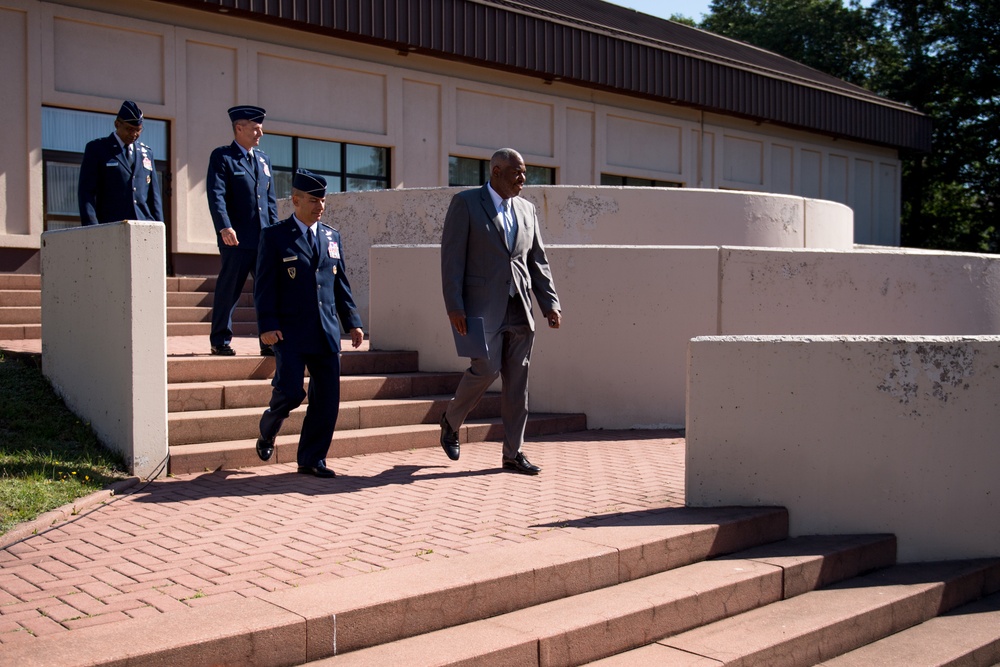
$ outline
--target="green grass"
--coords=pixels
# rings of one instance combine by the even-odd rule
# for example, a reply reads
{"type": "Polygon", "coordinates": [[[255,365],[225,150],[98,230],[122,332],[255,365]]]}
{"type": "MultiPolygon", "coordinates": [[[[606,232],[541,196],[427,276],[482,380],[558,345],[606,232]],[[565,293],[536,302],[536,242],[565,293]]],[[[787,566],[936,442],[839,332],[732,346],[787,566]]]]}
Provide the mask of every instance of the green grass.
{"type": "Polygon", "coordinates": [[[103,488],[112,481],[126,477],[127,469],[121,455],[103,447],[90,427],[70,412],[42,374],[36,360],[10,358],[0,353],[0,535],[17,525],[103,488]]]}

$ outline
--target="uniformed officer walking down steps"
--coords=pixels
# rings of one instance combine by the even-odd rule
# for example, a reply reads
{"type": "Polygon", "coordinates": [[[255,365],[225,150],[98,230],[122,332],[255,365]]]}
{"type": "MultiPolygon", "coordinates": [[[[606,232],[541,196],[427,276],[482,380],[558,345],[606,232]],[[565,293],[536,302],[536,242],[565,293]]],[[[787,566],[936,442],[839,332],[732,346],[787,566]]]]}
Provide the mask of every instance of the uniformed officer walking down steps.
{"type": "MultiPolygon", "coordinates": [[[[228,109],[235,140],[229,145],[216,148],[210,156],[206,185],[209,209],[218,238],[221,266],[215,288],[210,339],[212,355],[233,356],[235,352],[230,343],[233,335],[232,318],[248,276],[255,273],[258,243],[261,230],[277,222],[277,208],[270,159],[257,147],[263,135],[264,108],[242,104],[228,109]]],[[[270,348],[261,346],[261,355],[272,355],[270,348]]]]}
{"type": "Polygon", "coordinates": [[[133,101],[123,101],[114,123],[115,131],[108,136],[91,141],[86,145],[78,182],[78,199],[81,222],[83,226],[130,220],[163,221],[160,191],[155,169],[153,152],[150,147],[137,141],[143,129],[143,113],[133,101]]]}
{"type": "Polygon", "coordinates": [[[265,462],[273,456],[276,437],[284,420],[307,397],[303,387],[305,368],[309,370],[308,404],[299,439],[297,454],[298,472],[328,478],[337,476],[325,463],[338,417],[340,397],[340,330],[350,333],[353,348],[360,347],[364,337],[362,324],[346,273],[340,233],[320,221],[325,207],[326,181],[323,177],[301,169],[293,175],[292,190],[293,215],[275,226],[265,228],[261,235],[254,288],[254,296],[261,342],[273,347],[276,365],[270,404],[260,421],[256,452],[265,462]]]}

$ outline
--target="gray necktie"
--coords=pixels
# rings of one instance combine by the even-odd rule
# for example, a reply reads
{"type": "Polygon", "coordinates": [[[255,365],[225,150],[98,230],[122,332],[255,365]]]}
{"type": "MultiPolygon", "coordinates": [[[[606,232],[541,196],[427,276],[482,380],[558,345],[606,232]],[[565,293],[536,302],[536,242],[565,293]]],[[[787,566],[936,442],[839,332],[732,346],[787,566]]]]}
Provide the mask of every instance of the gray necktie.
{"type": "Polygon", "coordinates": [[[513,248],[516,236],[516,227],[513,216],[511,201],[508,199],[502,201],[502,207],[505,233],[508,250],[512,250],[513,248]]]}
{"type": "Polygon", "coordinates": [[[127,165],[130,169],[134,169],[134,157],[133,144],[128,144],[126,147],[126,161],[127,165]]]}

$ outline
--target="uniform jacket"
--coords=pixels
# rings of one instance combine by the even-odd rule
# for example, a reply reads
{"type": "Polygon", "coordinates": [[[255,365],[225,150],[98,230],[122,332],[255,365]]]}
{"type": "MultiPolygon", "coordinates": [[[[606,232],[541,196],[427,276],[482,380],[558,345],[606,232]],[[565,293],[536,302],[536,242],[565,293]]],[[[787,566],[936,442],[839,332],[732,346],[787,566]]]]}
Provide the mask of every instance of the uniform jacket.
{"type": "Polygon", "coordinates": [[[319,228],[321,251],[317,259],[313,241],[302,231],[293,216],[277,224],[263,229],[258,252],[254,296],[259,332],[280,330],[284,339],[279,345],[295,346],[300,352],[319,352],[323,350],[322,339],[326,339],[333,351],[340,351],[340,330],[347,332],[362,325],[346,273],[340,236],[336,230],[322,223],[319,228]]]}
{"type": "Polygon", "coordinates": [[[82,225],[90,225],[129,220],[148,220],[163,221],[161,198],[152,149],[137,141],[134,145],[135,169],[128,168],[126,155],[113,132],[110,136],[92,140],[86,145],[78,185],[78,199],[82,225]]]}
{"type": "Polygon", "coordinates": [[[276,198],[269,157],[257,147],[253,149],[256,164],[252,167],[235,141],[229,145],[216,148],[211,155],[208,169],[206,186],[209,208],[220,248],[224,245],[219,232],[228,226],[236,231],[240,248],[251,249],[257,248],[261,229],[277,222],[276,198]]]}
{"type": "Polygon", "coordinates": [[[453,197],[445,220],[441,249],[443,295],[447,312],[461,310],[469,317],[483,317],[487,334],[500,330],[505,315],[512,281],[524,304],[529,323],[534,330],[529,291],[533,292],[543,313],[561,309],[554,286],[534,206],[518,196],[512,199],[517,226],[517,234],[512,252],[507,249],[501,215],[496,209],[485,184],[480,188],[461,192],[453,197]]]}

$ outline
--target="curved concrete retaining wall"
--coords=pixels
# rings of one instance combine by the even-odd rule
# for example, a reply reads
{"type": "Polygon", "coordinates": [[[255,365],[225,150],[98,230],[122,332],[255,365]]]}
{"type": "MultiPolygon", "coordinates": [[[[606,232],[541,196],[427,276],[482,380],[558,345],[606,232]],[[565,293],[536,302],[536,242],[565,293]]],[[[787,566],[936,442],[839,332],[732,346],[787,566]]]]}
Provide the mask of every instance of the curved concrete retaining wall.
{"type": "MultiPolygon", "coordinates": [[[[531,406],[536,411],[585,411],[593,428],[624,428],[685,424],[685,371],[688,340],[697,336],[732,334],[923,335],[1000,334],[1000,256],[872,250],[850,252],[712,247],[592,246],[548,246],[549,257],[564,310],[564,327],[555,332],[540,326],[532,359],[531,406]]],[[[438,246],[376,247],[371,249],[372,285],[371,343],[379,349],[418,349],[421,370],[462,370],[468,363],[456,356],[440,290],[438,246]]]]}
{"type": "MultiPolygon", "coordinates": [[[[849,207],[837,203],[793,196],[717,190],[584,186],[528,186],[522,194],[537,206],[546,244],[623,245],[718,245],[846,249],[853,248],[853,213],[849,207]]],[[[445,215],[453,194],[467,188],[433,188],[341,193],[328,196],[324,220],[341,231],[351,286],[366,323],[368,319],[370,276],[367,251],[372,245],[401,244],[439,244],[445,215]]],[[[282,202],[283,216],[290,213],[288,202],[282,202]]],[[[436,273],[437,265],[426,269],[436,273]]]]}

